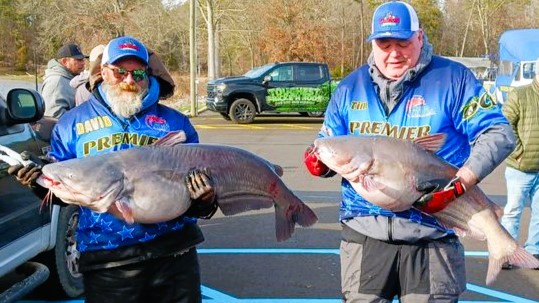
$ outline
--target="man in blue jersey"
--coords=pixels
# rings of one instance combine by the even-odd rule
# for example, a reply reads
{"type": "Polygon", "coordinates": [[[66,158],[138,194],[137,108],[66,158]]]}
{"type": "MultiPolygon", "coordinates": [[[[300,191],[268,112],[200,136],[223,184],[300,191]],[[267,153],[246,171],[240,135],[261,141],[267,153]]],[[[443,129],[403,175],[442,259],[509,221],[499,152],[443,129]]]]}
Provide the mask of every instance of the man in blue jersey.
{"type": "MultiPolygon", "coordinates": [[[[201,171],[195,170],[187,176],[185,181],[191,193],[193,205],[185,215],[167,222],[156,224],[128,224],[109,213],[99,214],[81,206],[77,234],[77,248],[80,253],[79,270],[84,274],[85,302],[175,302],[190,303],[201,302],[200,275],[198,258],[195,246],[204,240],[201,230],[197,225],[197,217],[211,218],[217,207],[210,177],[201,171]]],[[[156,77],[150,74],[148,68],[150,57],[146,48],[142,43],[131,37],[120,37],[111,40],[104,49],[101,64],[102,82],[98,83],[89,100],[67,112],[61,117],[52,132],[50,157],[57,161],[61,161],[107,153],[152,143],[173,131],[185,131],[187,143],[199,143],[198,134],[186,116],[168,107],[157,104],[163,88],[156,77]]],[[[9,172],[16,175],[22,183],[31,184],[40,173],[40,167],[12,167],[9,172]]]]}
{"type": "MultiPolygon", "coordinates": [[[[343,299],[347,302],[391,302],[396,295],[403,302],[456,302],[466,286],[464,249],[453,231],[445,228],[431,216],[425,214],[439,211],[468,188],[474,186],[492,171],[514,148],[515,140],[508,122],[470,71],[461,64],[433,55],[433,49],[419,23],[415,10],[406,2],[392,1],[380,5],[373,13],[372,32],[368,39],[372,44],[373,50],[367,63],[354,71],[341,81],[330,101],[319,136],[364,135],[386,135],[408,140],[437,133],[447,133],[446,142],[438,152],[439,156],[460,168],[452,182],[440,190],[427,192],[414,208],[401,212],[391,212],[368,202],[355,191],[347,180],[343,179],[340,218],[343,227],[341,247],[341,270],[343,299]]],[[[305,154],[305,165],[314,176],[326,177],[335,175],[308,150],[305,154]]]]}

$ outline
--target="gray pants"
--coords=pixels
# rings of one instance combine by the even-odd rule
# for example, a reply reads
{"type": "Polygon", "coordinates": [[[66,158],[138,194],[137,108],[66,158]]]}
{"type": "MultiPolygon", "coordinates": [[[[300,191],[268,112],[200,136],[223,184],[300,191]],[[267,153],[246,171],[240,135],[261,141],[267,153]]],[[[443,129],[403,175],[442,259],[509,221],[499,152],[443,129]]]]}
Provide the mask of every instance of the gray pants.
{"type": "Polygon", "coordinates": [[[464,251],[463,247],[457,238],[453,236],[431,241],[420,241],[415,243],[397,242],[387,242],[367,237],[343,225],[343,238],[340,249],[342,290],[344,302],[350,303],[363,302],[391,302],[396,295],[402,303],[441,302],[458,302],[459,295],[465,290],[466,284],[464,251]]]}

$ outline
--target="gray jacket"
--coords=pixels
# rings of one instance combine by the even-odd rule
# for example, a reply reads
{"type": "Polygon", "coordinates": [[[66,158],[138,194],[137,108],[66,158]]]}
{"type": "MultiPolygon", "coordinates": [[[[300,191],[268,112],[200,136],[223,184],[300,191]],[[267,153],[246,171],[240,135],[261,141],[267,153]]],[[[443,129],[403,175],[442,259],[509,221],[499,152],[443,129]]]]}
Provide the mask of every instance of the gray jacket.
{"type": "Polygon", "coordinates": [[[64,113],[75,106],[75,89],[70,86],[70,80],[75,76],[55,59],[51,59],[48,63],[46,69],[41,93],[45,102],[45,116],[58,118],[64,113]]]}

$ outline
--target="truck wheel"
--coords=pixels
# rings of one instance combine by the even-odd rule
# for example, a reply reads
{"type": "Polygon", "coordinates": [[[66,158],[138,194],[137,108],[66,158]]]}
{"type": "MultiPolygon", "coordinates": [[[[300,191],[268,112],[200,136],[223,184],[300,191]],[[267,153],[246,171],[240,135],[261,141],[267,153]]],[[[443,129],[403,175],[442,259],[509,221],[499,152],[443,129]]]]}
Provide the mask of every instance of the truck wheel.
{"type": "Polygon", "coordinates": [[[307,112],[307,115],[310,117],[323,117],[325,112],[323,111],[316,111],[314,112],[307,112]]]}
{"type": "Polygon", "coordinates": [[[304,117],[323,117],[324,115],[324,111],[315,111],[313,112],[300,112],[300,115],[304,117]]]}
{"type": "Polygon", "coordinates": [[[75,205],[69,205],[61,207],[58,219],[58,223],[56,244],[54,249],[46,252],[43,255],[44,263],[50,268],[50,276],[48,280],[38,288],[38,292],[52,296],[56,299],[73,298],[80,296],[84,292],[82,274],[78,272],[79,253],[76,246],[76,230],[79,218],[79,207],[75,205]]]}
{"type": "Polygon", "coordinates": [[[231,120],[239,124],[247,124],[253,122],[256,114],[256,110],[255,106],[251,101],[247,99],[242,98],[234,101],[231,106],[229,113],[231,120]]]}
{"type": "Polygon", "coordinates": [[[65,293],[70,297],[76,297],[82,294],[84,292],[82,274],[78,270],[79,259],[80,255],[76,245],[76,230],[78,225],[79,215],[79,207],[75,205],[69,205],[61,208],[59,219],[56,246],[54,250],[57,269],[58,281],[65,293]]]}

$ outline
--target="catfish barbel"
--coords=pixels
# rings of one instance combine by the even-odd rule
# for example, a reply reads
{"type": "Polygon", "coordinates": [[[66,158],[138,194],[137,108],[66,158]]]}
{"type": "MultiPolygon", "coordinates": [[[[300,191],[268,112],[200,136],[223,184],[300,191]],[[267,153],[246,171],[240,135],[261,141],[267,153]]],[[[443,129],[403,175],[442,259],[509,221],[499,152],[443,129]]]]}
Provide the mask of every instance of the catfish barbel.
{"type": "Polygon", "coordinates": [[[251,210],[275,207],[276,237],[278,241],[286,240],[292,235],[296,223],[305,227],[313,225],[317,220],[316,214],[293,193],[281,179],[283,169],[248,151],[230,146],[210,144],[184,144],[185,132],[170,133],[152,145],[117,151],[105,154],[63,161],[50,164],[44,166],[38,183],[47,188],[56,196],[67,203],[87,207],[99,213],[109,212],[129,223],[156,223],[168,221],[182,215],[191,205],[190,195],[184,181],[186,175],[193,169],[208,169],[211,175],[218,205],[224,215],[232,215],[251,210]]]}

